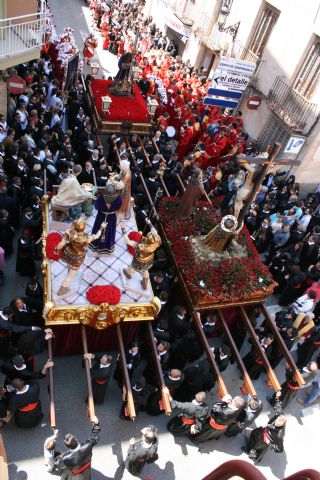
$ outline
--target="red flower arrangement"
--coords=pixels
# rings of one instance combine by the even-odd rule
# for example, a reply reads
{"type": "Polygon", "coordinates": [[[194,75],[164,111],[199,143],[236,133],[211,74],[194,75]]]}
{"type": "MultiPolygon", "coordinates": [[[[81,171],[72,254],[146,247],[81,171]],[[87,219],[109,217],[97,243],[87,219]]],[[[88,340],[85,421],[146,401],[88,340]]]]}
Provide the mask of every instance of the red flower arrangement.
{"type": "Polygon", "coordinates": [[[47,235],[46,240],[46,256],[51,260],[60,260],[62,252],[60,249],[57,255],[54,252],[55,247],[59,244],[62,238],[61,234],[57,232],[52,232],[47,235]]]}
{"type": "Polygon", "coordinates": [[[159,212],[164,229],[176,262],[189,290],[196,302],[209,300],[213,303],[233,302],[243,300],[253,296],[259,292],[268,290],[272,285],[272,277],[268,269],[262,262],[245,226],[239,235],[237,240],[247,249],[247,257],[224,260],[217,264],[198,259],[194,254],[190,238],[198,233],[205,236],[222,219],[217,212],[217,208],[221,201],[221,197],[215,198],[212,205],[206,202],[199,202],[194,208],[191,217],[184,219],[176,219],[175,210],[180,201],[176,198],[167,198],[162,200],[159,212]]]}
{"type": "Polygon", "coordinates": [[[86,298],[90,303],[95,304],[107,303],[111,305],[119,304],[121,296],[121,292],[119,288],[115,286],[108,285],[104,286],[94,286],[89,288],[86,293],[86,298]]]}
{"type": "MultiPolygon", "coordinates": [[[[142,235],[141,233],[135,231],[131,231],[128,235],[128,237],[131,241],[140,243],[139,242],[141,241],[142,235]]],[[[128,250],[133,257],[135,253],[135,250],[133,246],[127,245],[128,250]]]]}

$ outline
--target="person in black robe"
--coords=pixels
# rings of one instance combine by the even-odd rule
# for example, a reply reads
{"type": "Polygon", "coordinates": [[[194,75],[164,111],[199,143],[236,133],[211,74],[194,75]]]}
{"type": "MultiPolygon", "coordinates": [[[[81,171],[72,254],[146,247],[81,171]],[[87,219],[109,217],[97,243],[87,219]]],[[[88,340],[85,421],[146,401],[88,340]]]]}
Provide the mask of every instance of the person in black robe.
{"type": "Polygon", "coordinates": [[[36,277],[31,280],[28,283],[26,287],[25,294],[27,298],[27,302],[30,307],[35,310],[39,313],[42,314],[43,308],[43,289],[36,277]]]}
{"type": "Polygon", "coordinates": [[[35,371],[30,370],[26,364],[24,358],[20,355],[16,355],[0,367],[0,371],[6,376],[4,384],[5,386],[11,383],[15,379],[19,378],[26,382],[41,379],[45,377],[49,368],[53,367],[53,361],[48,360],[41,370],[35,371]]]}
{"type": "Polygon", "coordinates": [[[9,394],[8,409],[14,416],[14,420],[16,425],[23,428],[31,428],[36,426],[40,422],[43,417],[40,400],[39,401],[40,388],[38,382],[30,382],[26,384],[22,379],[18,378],[12,381],[12,386],[16,392],[9,394]]]}
{"type": "MultiPolygon", "coordinates": [[[[138,343],[134,342],[131,346],[131,348],[127,351],[126,356],[127,366],[130,379],[134,381],[136,380],[135,370],[140,370],[138,368],[141,362],[141,356],[138,343]]],[[[118,381],[119,387],[122,388],[122,367],[118,357],[117,365],[114,374],[114,379],[118,381]]]]}
{"type": "Polygon", "coordinates": [[[157,342],[165,341],[166,342],[170,342],[171,336],[168,330],[168,322],[166,318],[160,318],[160,319],[156,324],[154,330],[154,338],[155,336],[157,342]]]}
{"type": "Polygon", "coordinates": [[[187,332],[191,328],[190,323],[186,316],[188,310],[183,306],[175,306],[172,311],[169,318],[169,332],[172,337],[181,336],[187,332]]]}
{"type": "Polygon", "coordinates": [[[7,257],[12,254],[13,250],[13,240],[15,232],[9,221],[9,214],[7,210],[3,209],[1,210],[0,211],[0,246],[4,249],[5,253],[6,258],[7,257]]]}
{"type": "Polygon", "coordinates": [[[198,392],[192,402],[179,402],[175,400],[171,400],[171,405],[172,409],[178,408],[183,411],[181,413],[170,420],[167,425],[167,428],[169,432],[176,436],[184,435],[190,433],[191,427],[194,432],[200,432],[203,424],[207,416],[208,412],[208,407],[205,401],[206,396],[205,392],[198,392]]]}
{"type": "Polygon", "coordinates": [[[29,276],[31,277],[35,275],[36,269],[34,259],[34,243],[32,237],[27,233],[22,233],[22,235],[18,241],[17,247],[16,270],[20,275],[25,276],[29,276]]]}
{"type": "Polygon", "coordinates": [[[293,372],[287,368],[286,371],[286,380],[282,383],[281,388],[281,395],[277,396],[276,392],[272,397],[268,396],[267,400],[274,408],[276,402],[280,401],[282,405],[282,410],[289,404],[292,399],[296,397],[297,393],[301,388],[298,382],[295,380],[293,372]]]}
{"type": "Polygon", "coordinates": [[[226,432],[227,427],[238,417],[245,404],[244,399],[238,396],[233,398],[228,394],[220,401],[215,403],[212,407],[210,417],[207,418],[200,432],[194,434],[191,432],[190,438],[193,443],[197,445],[200,443],[213,439],[218,439],[222,434],[226,432]]]}
{"type": "MultiPolygon", "coordinates": [[[[172,369],[164,375],[164,382],[168,389],[171,396],[174,397],[178,389],[182,386],[184,379],[184,374],[180,370],[176,369],[172,369]]],[[[158,388],[155,392],[151,393],[149,397],[147,402],[146,409],[147,413],[151,415],[157,415],[161,414],[163,410],[161,403],[161,392],[158,388]]]]}
{"type": "MultiPolygon", "coordinates": [[[[138,415],[140,411],[145,411],[148,398],[151,392],[155,391],[156,387],[153,386],[147,383],[145,377],[141,376],[136,383],[133,384],[131,389],[136,415],[138,415]]],[[[124,387],[123,396],[124,400],[123,401],[120,414],[120,418],[124,420],[131,420],[126,399],[126,392],[124,387]]]]}
{"type": "Polygon", "coordinates": [[[140,440],[136,440],[133,438],[130,439],[128,452],[125,461],[125,467],[132,475],[137,476],[142,472],[145,463],[151,463],[155,462],[158,458],[157,449],[158,451],[158,436],[155,427],[151,425],[141,430],[142,435],[140,440]]]}
{"type": "Polygon", "coordinates": [[[291,270],[291,274],[287,280],[286,286],[279,298],[278,302],[280,306],[287,306],[293,302],[301,295],[306,274],[299,269],[301,268],[297,265],[292,265],[291,270]]]}
{"type": "Polygon", "coordinates": [[[227,430],[225,433],[226,436],[235,436],[242,432],[245,429],[251,425],[260,414],[263,408],[263,403],[255,398],[250,398],[245,407],[240,413],[238,417],[236,418],[234,422],[229,425],[227,430]]]}
{"type": "Polygon", "coordinates": [[[17,297],[11,302],[13,313],[13,317],[12,322],[17,325],[27,326],[31,327],[32,326],[36,326],[39,322],[31,308],[27,304],[24,298],[17,297]]]}
{"type": "Polygon", "coordinates": [[[191,365],[186,367],[183,371],[185,378],[184,383],[176,395],[177,400],[183,399],[189,401],[191,401],[197,392],[204,390],[205,391],[209,391],[213,389],[215,385],[215,378],[208,360],[206,356],[197,360],[191,365]]]}
{"type": "Polygon", "coordinates": [[[300,266],[302,270],[306,270],[310,265],[315,265],[317,261],[318,258],[319,246],[312,234],[304,241],[304,243],[301,254],[300,266]]]}
{"type": "Polygon", "coordinates": [[[11,333],[17,337],[25,332],[33,328],[29,326],[16,325],[12,323],[13,311],[11,307],[5,307],[0,313],[0,356],[3,360],[7,360],[14,351],[13,349],[12,342],[11,333]]]}
{"type": "MultiPolygon", "coordinates": [[[[264,367],[263,361],[259,354],[256,350],[254,344],[248,354],[243,358],[243,362],[251,378],[255,380],[259,378],[260,374],[264,367]]],[[[260,345],[264,352],[267,358],[271,357],[273,345],[272,345],[274,337],[270,332],[265,336],[259,338],[260,345]]]]}
{"type": "MultiPolygon", "coordinates": [[[[278,399],[275,403],[274,408],[275,415],[270,419],[266,427],[259,427],[253,430],[250,435],[247,447],[242,447],[242,450],[248,453],[249,458],[253,460],[255,464],[259,463],[270,447],[274,452],[279,453],[283,452],[284,448],[284,442],[286,418],[282,413],[282,404],[278,399]]],[[[277,392],[277,397],[281,396],[281,391],[277,392]]]]}
{"type": "Polygon", "coordinates": [[[301,368],[308,364],[311,360],[315,352],[319,349],[320,345],[320,325],[316,325],[309,338],[306,339],[302,345],[298,345],[298,356],[296,364],[300,368],[301,368]]]}
{"type": "Polygon", "coordinates": [[[54,465],[54,470],[61,472],[61,480],[91,480],[91,470],[92,448],[99,442],[100,436],[100,432],[99,421],[97,417],[92,418],[92,431],[90,436],[85,443],[79,443],[77,439],[71,434],[67,434],[64,439],[64,443],[69,449],[68,451],[55,458],[54,465]]]}
{"type": "Polygon", "coordinates": [[[228,366],[230,361],[230,348],[226,345],[224,344],[219,347],[216,347],[212,349],[215,357],[215,360],[220,371],[221,372],[225,370],[228,366]]]}
{"type": "Polygon", "coordinates": [[[95,404],[102,404],[104,401],[106,390],[111,376],[112,370],[112,356],[108,355],[104,353],[94,355],[90,353],[86,353],[88,354],[84,354],[84,359],[89,359],[90,363],[94,359],[94,363],[90,371],[91,375],[91,381],[93,397],[95,404]]]}

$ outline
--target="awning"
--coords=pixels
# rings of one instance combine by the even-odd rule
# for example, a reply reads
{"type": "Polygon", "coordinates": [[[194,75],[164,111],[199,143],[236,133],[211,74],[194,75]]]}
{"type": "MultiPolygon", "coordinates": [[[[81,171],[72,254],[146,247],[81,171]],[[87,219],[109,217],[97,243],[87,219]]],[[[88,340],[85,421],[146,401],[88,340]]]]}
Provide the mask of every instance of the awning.
{"type": "Polygon", "coordinates": [[[176,32],[183,37],[185,37],[189,38],[191,34],[191,28],[189,28],[183,24],[183,23],[173,12],[169,11],[168,11],[165,16],[165,22],[167,26],[176,32]]]}

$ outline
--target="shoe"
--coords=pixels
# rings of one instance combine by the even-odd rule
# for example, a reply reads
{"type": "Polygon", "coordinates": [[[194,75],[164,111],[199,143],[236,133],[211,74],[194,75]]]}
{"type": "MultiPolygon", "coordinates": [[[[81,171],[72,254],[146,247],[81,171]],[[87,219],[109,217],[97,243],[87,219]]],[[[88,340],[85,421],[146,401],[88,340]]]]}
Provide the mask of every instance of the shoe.
{"type": "Polygon", "coordinates": [[[241,451],[242,451],[247,454],[248,454],[248,451],[246,447],[244,446],[241,447],[241,451]]]}
{"type": "Polygon", "coordinates": [[[123,272],[127,279],[131,279],[132,277],[128,272],[126,268],[125,269],[124,267],[123,272]]]}
{"type": "Polygon", "coordinates": [[[269,404],[273,406],[274,405],[274,401],[272,397],[268,396],[266,398],[269,404]]]}
{"type": "Polygon", "coordinates": [[[257,459],[257,452],[253,449],[249,451],[248,455],[250,459],[255,460],[257,459]]]}

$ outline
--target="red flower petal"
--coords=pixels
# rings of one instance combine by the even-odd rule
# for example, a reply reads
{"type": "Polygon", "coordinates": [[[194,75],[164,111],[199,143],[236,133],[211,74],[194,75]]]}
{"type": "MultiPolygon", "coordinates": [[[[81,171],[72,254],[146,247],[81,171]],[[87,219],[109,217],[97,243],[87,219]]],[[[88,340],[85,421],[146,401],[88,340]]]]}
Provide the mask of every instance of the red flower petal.
{"type": "Polygon", "coordinates": [[[51,260],[58,260],[62,257],[61,256],[62,253],[60,249],[57,255],[54,252],[55,247],[59,244],[62,238],[61,234],[57,232],[52,232],[47,235],[46,240],[46,256],[51,260]]]}
{"type": "Polygon", "coordinates": [[[119,304],[121,296],[121,292],[119,288],[115,286],[109,285],[105,286],[94,286],[89,288],[86,293],[86,297],[89,302],[93,304],[107,303],[111,305],[119,304]]]}

